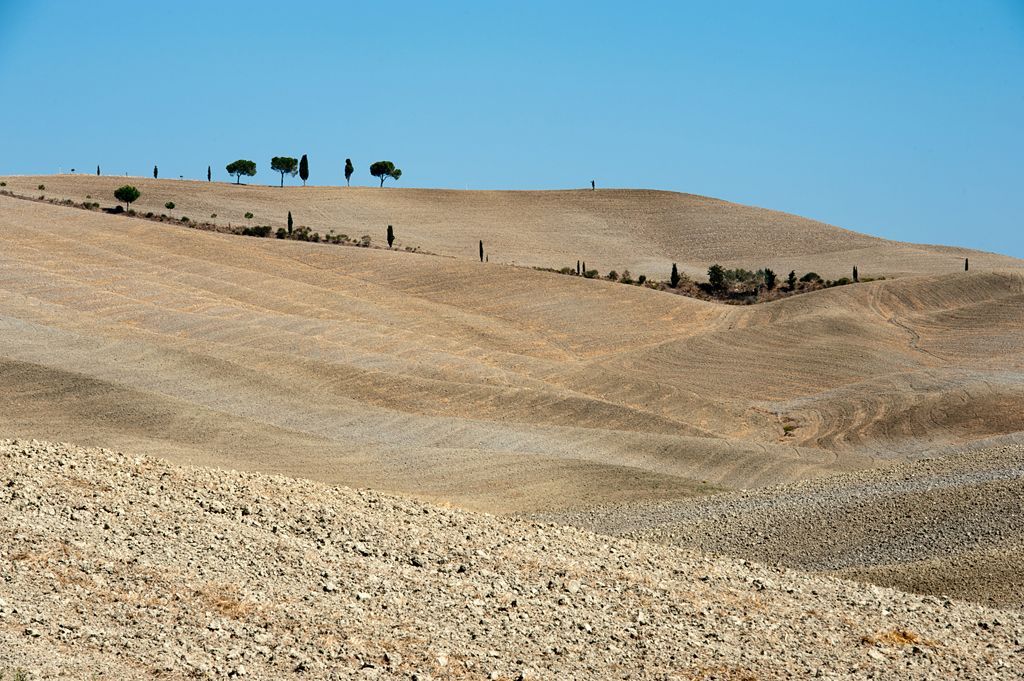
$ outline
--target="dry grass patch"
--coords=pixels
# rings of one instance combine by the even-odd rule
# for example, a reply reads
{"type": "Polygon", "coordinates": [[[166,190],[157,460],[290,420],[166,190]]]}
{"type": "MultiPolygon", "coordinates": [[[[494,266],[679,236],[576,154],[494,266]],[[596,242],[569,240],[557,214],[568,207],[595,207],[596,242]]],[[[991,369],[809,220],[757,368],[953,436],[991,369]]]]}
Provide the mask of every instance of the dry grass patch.
{"type": "Polygon", "coordinates": [[[897,646],[916,645],[935,646],[934,642],[923,638],[911,631],[903,629],[894,629],[887,631],[879,632],[872,635],[866,635],[861,637],[861,643],[865,645],[878,646],[886,646],[893,647],[897,646]]]}

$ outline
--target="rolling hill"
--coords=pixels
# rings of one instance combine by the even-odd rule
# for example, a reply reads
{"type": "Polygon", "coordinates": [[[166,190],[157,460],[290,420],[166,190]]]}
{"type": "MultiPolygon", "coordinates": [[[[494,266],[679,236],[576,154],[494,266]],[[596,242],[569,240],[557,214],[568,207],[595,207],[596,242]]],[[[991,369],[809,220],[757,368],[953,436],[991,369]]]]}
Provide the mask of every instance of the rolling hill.
{"type": "MultiPolygon", "coordinates": [[[[489,511],[553,511],[624,501],[676,499],[722,489],[758,487],[876,466],[881,463],[1018,441],[1024,426],[1024,272],[1013,258],[971,253],[972,272],[960,272],[960,251],[887,242],[790,216],[690,196],[643,192],[432,192],[424,190],[253,187],[132,179],[143,190],[140,211],[173,197],[181,214],[229,216],[246,206],[258,215],[318,215],[350,233],[343,220],[372,221],[391,211],[402,242],[456,257],[240,237],[0,196],[0,392],[0,429],[11,435],[117,447],[186,462],[287,474],[398,492],[489,511]],[[586,235],[611,263],[664,259],[695,237],[689,218],[699,205],[708,228],[699,252],[750,263],[779,248],[824,272],[827,256],[839,263],[866,249],[908,276],[831,289],[750,307],[724,306],[634,287],[476,261],[469,227],[489,221],[491,251],[546,259],[559,253],[565,232],[544,229],[544,219],[582,233],[584,222],[605,215],[586,235]],[[729,226],[741,223],[763,234],[763,243],[744,233],[729,226]]],[[[10,191],[45,183],[47,196],[102,196],[122,177],[6,178],[10,191]]]]}

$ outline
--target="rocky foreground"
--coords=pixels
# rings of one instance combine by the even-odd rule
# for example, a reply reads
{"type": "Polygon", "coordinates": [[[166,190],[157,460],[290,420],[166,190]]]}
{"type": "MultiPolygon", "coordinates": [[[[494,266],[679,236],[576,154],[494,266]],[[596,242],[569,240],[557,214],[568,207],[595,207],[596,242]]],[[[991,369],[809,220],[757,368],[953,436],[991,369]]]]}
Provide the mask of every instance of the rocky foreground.
{"type": "Polygon", "coordinates": [[[303,480],[179,466],[109,451],[35,442],[0,441],[0,672],[6,680],[22,669],[28,678],[258,678],[705,679],[846,678],[1020,679],[1024,668],[1024,615],[748,563],[577,530],[456,511],[370,492],[328,487],[303,480]]]}

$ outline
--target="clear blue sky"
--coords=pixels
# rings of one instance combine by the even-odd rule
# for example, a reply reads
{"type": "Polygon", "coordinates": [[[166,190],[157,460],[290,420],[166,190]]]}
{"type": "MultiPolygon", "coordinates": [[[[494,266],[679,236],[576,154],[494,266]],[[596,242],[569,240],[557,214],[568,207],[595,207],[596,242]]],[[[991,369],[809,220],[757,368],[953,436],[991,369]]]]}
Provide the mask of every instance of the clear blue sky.
{"type": "Polygon", "coordinates": [[[221,180],[226,162],[242,157],[258,162],[256,182],[275,183],[268,161],[273,155],[309,155],[313,184],[341,184],[344,158],[356,161],[359,184],[372,184],[368,163],[389,158],[405,171],[400,186],[515,189],[581,187],[596,179],[600,187],[648,187],[704,194],[796,213],[889,238],[970,246],[1024,257],[1024,0],[727,2],[361,2],[64,2],[0,0],[0,174],[46,173],[101,164],[107,173],[148,174],[157,162],[164,176],[201,177],[210,163],[221,180]]]}

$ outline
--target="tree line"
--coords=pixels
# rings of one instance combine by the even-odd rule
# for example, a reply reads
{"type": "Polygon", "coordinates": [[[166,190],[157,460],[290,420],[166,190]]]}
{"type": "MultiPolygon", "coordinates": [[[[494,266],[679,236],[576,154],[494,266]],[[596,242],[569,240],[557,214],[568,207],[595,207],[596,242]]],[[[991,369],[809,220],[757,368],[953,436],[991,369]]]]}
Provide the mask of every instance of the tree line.
{"type": "MultiPolygon", "coordinates": [[[[300,159],[288,156],[276,156],[272,158],[270,164],[271,170],[280,174],[280,186],[282,187],[286,175],[294,176],[298,175],[305,186],[309,176],[309,164],[307,155],[303,154],[300,159]]],[[[386,179],[398,180],[402,175],[402,170],[391,161],[382,160],[372,163],[369,167],[370,174],[379,180],[382,188],[386,179]]],[[[254,161],[247,159],[239,159],[226,165],[226,170],[229,175],[236,178],[236,184],[240,184],[241,176],[251,177],[257,174],[257,166],[254,161]]],[[[344,174],[348,187],[355,172],[355,167],[351,159],[345,159],[344,174]]],[[[207,180],[211,179],[208,167],[207,180]]],[[[153,174],[156,176],[156,167],[153,174]]]]}

